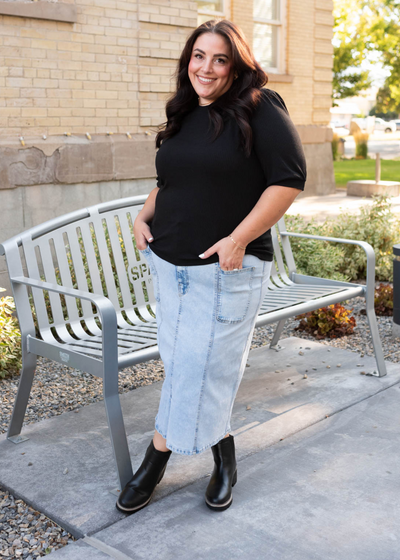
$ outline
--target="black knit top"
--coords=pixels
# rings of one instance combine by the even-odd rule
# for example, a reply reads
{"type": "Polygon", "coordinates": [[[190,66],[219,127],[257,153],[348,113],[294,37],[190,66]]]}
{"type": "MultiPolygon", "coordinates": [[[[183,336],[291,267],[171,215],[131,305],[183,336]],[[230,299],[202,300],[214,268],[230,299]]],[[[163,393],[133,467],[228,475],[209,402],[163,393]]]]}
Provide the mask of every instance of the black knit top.
{"type": "MultiPolygon", "coordinates": [[[[152,250],[161,258],[173,264],[182,266],[210,264],[218,261],[218,253],[207,259],[202,259],[198,256],[221,239],[229,235],[250,212],[266,188],[274,184],[304,190],[306,175],[305,159],[299,135],[289,116],[285,103],[277,92],[263,88],[263,96],[250,122],[253,132],[253,146],[250,157],[246,157],[240,145],[240,132],[236,121],[231,118],[225,119],[224,132],[215,140],[210,143],[209,106],[198,106],[185,117],[180,131],[162,143],[156,155],[157,183],[160,189],[156,197],[155,212],[150,228],[154,239],[151,243],[152,250]]],[[[269,230],[248,244],[246,252],[266,261],[273,260],[273,252],[271,234],[269,230]]]]}

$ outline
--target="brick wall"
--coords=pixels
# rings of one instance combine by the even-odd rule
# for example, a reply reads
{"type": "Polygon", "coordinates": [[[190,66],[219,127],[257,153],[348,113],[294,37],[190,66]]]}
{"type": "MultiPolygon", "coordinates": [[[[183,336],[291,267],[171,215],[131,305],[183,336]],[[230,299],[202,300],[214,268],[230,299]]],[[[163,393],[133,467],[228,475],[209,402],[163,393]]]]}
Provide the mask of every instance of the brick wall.
{"type": "Polygon", "coordinates": [[[138,37],[138,71],[139,79],[138,96],[140,103],[140,116],[139,127],[156,126],[165,120],[165,99],[175,90],[175,80],[173,76],[180,55],[188,35],[197,25],[197,3],[184,0],[151,0],[147,3],[139,4],[138,24],[139,28],[138,37]]]}
{"type": "Polygon", "coordinates": [[[252,0],[231,0],[230,7],[230,15],[229,19],[241,27],[250,45],[252,44],[253,36],[253,5],[252,0]]]}
{"type": "Polygon", "coordinates": [[[166,93],[173,91],[174,83],[171,77],[188,33],[196,26],[197,8],[195,3],[184,0],[151,0],[147,2],[103,0],[77,0],[77,22],[73,23],[0,15],[0,135],[5,136],[32,136],[71,133],[139,132],[145,127],[163,122],[166,93]]]}
{"type": "MultiPolygon", "coordinates": [[[[144,1],[110,0],[68,0],[77,7],[76,23],[71,23],[5,15],[0,16],[0,135],[4,137],[58,135],[68,132],[79,134],[142,132],[163,122],[165,101],[175,87],[174,73],[177,61],[187,36],[197,24],[197,4],[186,0],[152,0],[144,1]]],[[[287,0],[286,59],[286,76],[271,76],[270,87],[280,92],[287,103],[293,119],[298,124],[325,124],[329,122],[329,109],[331,103],[332,55],[332,0],[287,0]]],[[[253,24],[252,2],[248,0],[231,0],[229,17],[241,26],[251,44],[253,24]]]]}

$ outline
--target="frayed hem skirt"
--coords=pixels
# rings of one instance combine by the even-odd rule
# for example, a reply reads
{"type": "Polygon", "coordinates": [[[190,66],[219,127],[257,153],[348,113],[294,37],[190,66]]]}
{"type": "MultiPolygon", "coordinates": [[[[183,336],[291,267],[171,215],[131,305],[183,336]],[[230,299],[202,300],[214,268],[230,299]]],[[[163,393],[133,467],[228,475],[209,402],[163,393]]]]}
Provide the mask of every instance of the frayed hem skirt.
{"type": "Polygon", "coordinates": [[[155,422],[155,428],[166,440],[166,445],[171,451],[186,455],[198,454],[220,441],[231,429],[230,421],[234,402],[245,368],[258,312],[267,289],[272,263],[251,255],[244,255],[243,268],[236,271],[223,271],[217,263],[194,266],[176,266],[157,256],[148,246],[142,253],[148,262],[153,278],[154,293],[156,301],[157,336],[160,355],[165,367],[165,377],[162,387],[159,407],[155,422]]]}

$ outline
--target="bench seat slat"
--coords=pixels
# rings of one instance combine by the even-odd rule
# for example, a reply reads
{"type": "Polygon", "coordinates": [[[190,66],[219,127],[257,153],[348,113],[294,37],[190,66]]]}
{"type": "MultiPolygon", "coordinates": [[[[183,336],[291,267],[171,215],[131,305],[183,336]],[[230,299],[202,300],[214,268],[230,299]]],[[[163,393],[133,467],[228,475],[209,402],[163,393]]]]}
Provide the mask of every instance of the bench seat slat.
{"type": "MultiPolygon", "coordinates": [[[[63,344],[56,341],[51,345],[57,347],[64,351],[72,351],[77,354],[90,357],[102,357],[102,346],[100,342],[97,346],[97,348],[92,345],[84,346],[84,341],[76,341],[76,344],[63,344]]],[[[158,345],[156,339],[152,339],[138,343],[131,343],[127,345],[118,345],[118,354],[122,355],[126,353],[131,353],[140,349],[158,345]]],[[[63,360],[59,359],[57,361],[61,362],[63,360]]]]}
{"type": "MultiPolygon", "coordinates": [[[[291,312],[289,316],[302,313],[302,306],[307,305],[315,309],[322,306],[321,294],[327,298],[334,298],[339,301],[362,294],[363,286],[356,286],[352,288],[313,285],[308,287],[302,283],[301,289],[297,290],[298,286],[294,284],[292,286],[273,290],[272,294],[267,292],[260,309],[257,325],[261,319],[264,325],[276,322],[276,312],[299,306],[298,313],[291,312]]],[[[153,322],[130,328],[118,328],[118,354],[123,355],[135,352],[141,349],[157,345],[157,327],[154,319],[153,322]]],[[[57,342],[53,343],[67,351],[70,350],[88,356],[101,356],[102,350],[102,336],[93,336],[87,335],[85,338],[63,344],[57,342]]]]}
{"type": "Polygon", "coordinates": [[[259,326],[276,322],[310,311],[332,304],[363,295],[363,287],[358,286],[341,292],[336,292],[317,298],[306,301],[300,302],[294,305],[282,306],[277,309],[261,308],[259,315],[256,322],[256,326],[259,326]]]}

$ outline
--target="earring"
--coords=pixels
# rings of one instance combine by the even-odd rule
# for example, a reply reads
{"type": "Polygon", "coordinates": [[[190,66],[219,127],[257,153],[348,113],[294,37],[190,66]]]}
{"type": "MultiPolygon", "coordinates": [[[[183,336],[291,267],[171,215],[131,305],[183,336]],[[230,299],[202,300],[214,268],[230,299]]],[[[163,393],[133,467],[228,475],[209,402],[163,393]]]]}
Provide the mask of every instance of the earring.
{"type": "Polygon", "coordinates": [[[238,74],[235,70],[234,76],[234,80],[236,80],[238,78],[238,74]]]}

